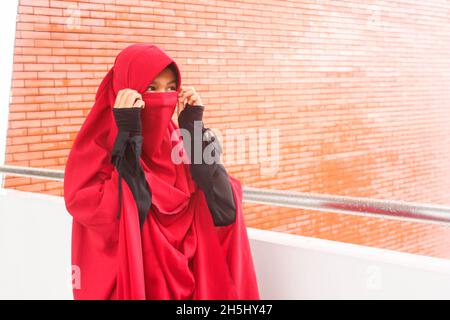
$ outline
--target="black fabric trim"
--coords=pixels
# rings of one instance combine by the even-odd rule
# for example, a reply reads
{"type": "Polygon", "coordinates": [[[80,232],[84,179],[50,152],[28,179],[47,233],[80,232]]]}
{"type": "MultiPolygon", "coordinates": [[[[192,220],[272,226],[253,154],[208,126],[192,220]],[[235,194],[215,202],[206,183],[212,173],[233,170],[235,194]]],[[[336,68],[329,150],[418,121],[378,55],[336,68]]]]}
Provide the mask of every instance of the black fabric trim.
{"type": "Polygon", "coordinates": [[[117,127],[121,131],[129,132],[133,134],[140,134],[142,129],[141,128],[141,123],[140,118],[141,108],[136,108],[113,108],[113,111],[117,127]]]}
{"type": "MultiPolygon", "coordinates": [[[[222,149],[218,139],[213,130],[209,128],[205,128],[202,120],[204,108],[204,106],[198,105],[193,106],[188,104],[180,113],[178,119],[179,127],[188,131],[192,139],[190,150],[186,142],[186,151],[190,160],[190,171],[193,179],[204,192],[215,226],[225,226],[231,224],[235,221],[236,213],[236,207],[230,183],[228,174],[225,168],[220,162],[220,156],[222,153],[222,149]],[[212,156],[219,160],[218,162],[211,159],[201,159],[201,163],[194,163],[193,155],[195,145],[198,140],[202,141],[202,153],[208,146],[212,146],[212,156]],[[194,121],[201,121],[202,131],[202,135],[194,135],[194,121]]],[[[183,137],[183,141],[187,140],[183,137]]]]}
{"type": "Polygon", "coordinates": [[[143,138],[140,132],[140,112],[129,110],[131,109],[140,110],[140,108],[114,108],[113,111],[119,130],[115,140],[111,155],[111,161],[114,165],[119,173],[118,184],[118,193],[119,209],[116,218],[120,218],[122,198],[122,178],[125,180],[131,190],[138,209],[140,226],[142,228],[151,206],[152,200],[152,195],[151,190],[145,178],[144,172],[140,162],[143,138]]]}

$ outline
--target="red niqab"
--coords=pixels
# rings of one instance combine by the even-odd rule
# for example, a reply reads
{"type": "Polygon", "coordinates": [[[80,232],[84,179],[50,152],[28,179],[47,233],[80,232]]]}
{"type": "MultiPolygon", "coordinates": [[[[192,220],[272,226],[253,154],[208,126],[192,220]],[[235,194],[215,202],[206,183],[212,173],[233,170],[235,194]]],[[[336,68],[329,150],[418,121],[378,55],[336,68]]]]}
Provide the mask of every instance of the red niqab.
{"type": "Polygon", "coordinates": [[[236,207],[236,221],[231,225],[219,227],[214,225],[203,191],[197,187],[190,175],[188,163],[175,164],[171,159],[172,150],[183,149],[178,127],[172,119],[181,82],[181,76],[178,66],[161,48],[151,44],[134,44],[122,50],[97,90],[95,103],[76,137],[67,161],[64,179],[64,197],[67,210],[73,216],[72,237],[72,263],[74,267],[73,292],[75,299],[259,299],[258,287],[242,210],[242,189],[239,180],[229,176],[236,207]],[[118,131],[112,111],[117,92],[125,88],[131,88],[141,93],[146,105],[141,111],[142,131],[143,138],[141,164],[152,193],[152,206],[141,230],[139,226],[138,210],[130,188],[122,180],[122,203],[118,219],[118,173],[111,161],[111,151],[118,131]],[[177,67],[177,91],[144,93],[152,81],[171,62],[177,67]]]}

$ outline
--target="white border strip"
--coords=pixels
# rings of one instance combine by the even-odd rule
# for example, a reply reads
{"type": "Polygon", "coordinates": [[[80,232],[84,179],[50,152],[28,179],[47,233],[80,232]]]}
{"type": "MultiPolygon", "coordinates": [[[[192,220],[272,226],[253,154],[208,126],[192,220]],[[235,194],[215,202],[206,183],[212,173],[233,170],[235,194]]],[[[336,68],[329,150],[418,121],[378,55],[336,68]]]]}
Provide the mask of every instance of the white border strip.
{"type": "MultiPolygon", "coordinates": [[[[2,30],[2,38],[0,44],[0,127],[0,165],[5,163],[6,147],[6,139],[8,124],[12,74],[13,66],[14,49],[16,30],[16,22],[18,7],[18,0],[8,0],[6,1],[0,1],[0,30],[2,30]]],[[[4,187],[4,174],[0,173],[0,186],[4,187]]]]}

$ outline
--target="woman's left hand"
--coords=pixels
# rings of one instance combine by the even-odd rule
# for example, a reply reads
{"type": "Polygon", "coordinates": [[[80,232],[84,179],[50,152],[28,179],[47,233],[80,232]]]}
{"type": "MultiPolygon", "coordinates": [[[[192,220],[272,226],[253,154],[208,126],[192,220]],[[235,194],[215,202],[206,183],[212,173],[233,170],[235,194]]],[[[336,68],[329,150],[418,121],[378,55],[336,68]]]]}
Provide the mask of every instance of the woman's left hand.
{"type": "Polygon", "coordinates": [[[201,105],[203,106],[201,99],[197,92],[196,92],[194,87],[190,87],[182,86],[181,85],[180,90],[178,97],[177,110],[184,109],[186,103],[192,105],[201,105]]]}

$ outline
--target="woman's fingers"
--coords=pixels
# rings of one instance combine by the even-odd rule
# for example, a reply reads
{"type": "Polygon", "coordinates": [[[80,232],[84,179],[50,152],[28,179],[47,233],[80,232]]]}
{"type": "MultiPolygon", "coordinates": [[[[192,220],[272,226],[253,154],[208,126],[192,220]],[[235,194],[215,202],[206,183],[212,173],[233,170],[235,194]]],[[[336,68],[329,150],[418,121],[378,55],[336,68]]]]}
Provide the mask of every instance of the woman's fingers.
{"type": "Polygon", "coordinates": [[[183,87],[182,86],[178,99],[178,104],[180,108],[184,108],[185,101],[186,89],[183,87]]]}
{"type": "Polygon", "coordinates": [[[114,106],[114,108],[120,108],[118,107],[123,106],[124,98],[124,91],[122,90],[120,90],[117,95],[116,98],[114,106]]]}
{"type": "Polygon", "coordinates": [[[197,104],[201,104],[201,100],[197,92],[194,90],[195,91],[191,91],[186,94],[186,100],[188,104],[193,105],[197,104]]]}
{"type": "Polygon", "coordinates": [[[126,90],[124,89],[119,91],[116,97],[114,108],[119,108],[123,107],[125,101],[126,95],[125,96],[126,90]]]}
{"type": "Polygon", "coordinates": [[[194,95],[191,95],[188,99],[188,103],[191,105],[195,105],[198,100],[198,96],[193,94],[194,95]]]}
{"type": "Polygon", "coordinates": [[[179,109],[184,109],[184,108],[186,104],[195,105],[202,105],[202,102],[200,97],[196,91],[194,87],[180,87],[180,90],[178,98],[177,107],[179,109]]]}
{"type": "Polygon", "coordinates": [[[142,108],[142,110],[145,106],[145,102],[141,99],[137,99],[133,106],[135,108],[142,108]]]}
{"type": "Polygon", "coordinates": [[[180,97],[182,98],[186,98],[186,97],[191,95],[195,93],[196,93],[194,88],[192,87],[189,87],[185,88],[185,89],[181,91],[180,97]]]}
{"type": "Polygon", "coordinates": [[[190,101],[192,96],[197,95],[195,89],[192,87],[182,87],[181,90],[178,101],[180,107],[184,108],[186,103],[187,102],[191,104],[189,101],[190,101]]]}
{"type": "Polygon", "coordinates": [[[141,107],[143,103],[141,94],[139,93],[135,90],[126,88],[119,91],[117,95],[115,103],[114,108],[124,108],[141,107]]]}
{"type": "Polygon", "coordinates": [[[136,100],[142,99],[141,95],[136,91],[131,89],[128,89],[127,95],[124,108],[129,108],[134,107],[136,100]]]}

